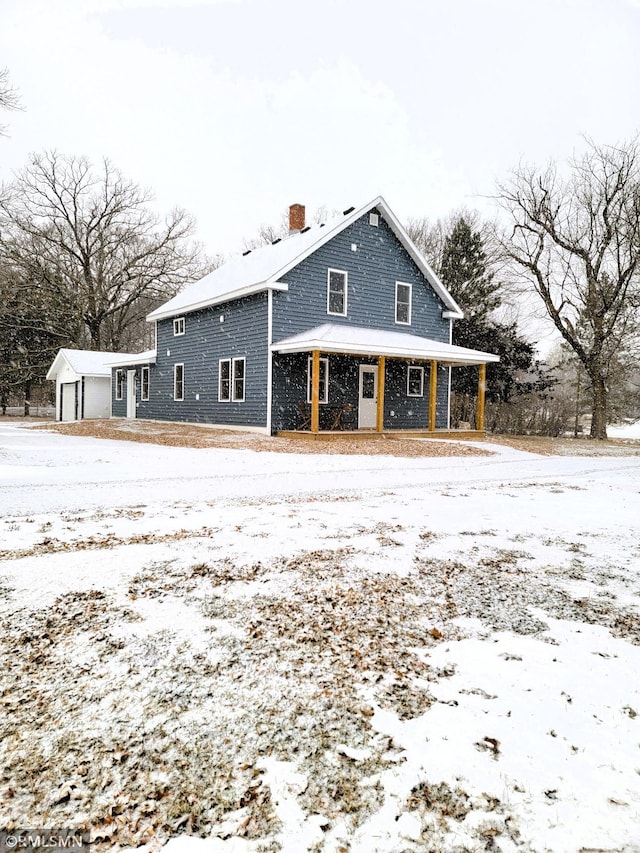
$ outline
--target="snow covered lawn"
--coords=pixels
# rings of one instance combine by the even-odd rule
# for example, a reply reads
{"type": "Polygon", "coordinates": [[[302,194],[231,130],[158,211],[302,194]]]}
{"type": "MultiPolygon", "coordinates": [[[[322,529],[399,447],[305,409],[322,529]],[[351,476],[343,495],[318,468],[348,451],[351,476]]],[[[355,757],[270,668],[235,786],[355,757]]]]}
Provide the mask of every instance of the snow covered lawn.
{"type": "Polygon", "coordinates": [[[166,853],[256,853],[260,851],[382,853],[437,851],[639,851],[640,838],[640,456],[544,457],[494,445],[495,456],[414,458],[269,453],[235,449],[193,449],[70,437],[0,422],[1,761],[0,827],[91,827],[100,849],[167,843],[166,853]]]}

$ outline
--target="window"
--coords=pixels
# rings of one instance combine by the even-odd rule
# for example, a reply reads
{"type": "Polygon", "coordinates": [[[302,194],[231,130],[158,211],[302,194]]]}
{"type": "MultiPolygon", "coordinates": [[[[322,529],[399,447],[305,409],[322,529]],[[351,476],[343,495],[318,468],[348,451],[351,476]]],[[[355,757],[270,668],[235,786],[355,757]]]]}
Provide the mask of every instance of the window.
{"type": "Polygon", "coordinates": [[[328,274],[327,313],[337,315],[346,316],[347,312],[347,273],[339,270],[329,269],[328,274]]]}
{"type": "Polygon", "coordinates": [[[115,383],[115,399],[119,401],[123,399],[124,375],[124,371],[120,369],[116,370],[115,383]]]}
{"type": "Polygon", "coordinates": [[[221,402],[244,402],[245,398],[245,382],[246,360],[243,356],[242,358],[226,359],[219,360],[219,383],[218,400],[221,402]]]}
{"type": "MultiPolygon", "coordinates": [[[[319,403],[328,403],[328,375],[329,369],[328,362],[328,358],[320,358],[319,403]]],[[[307,403],[311,403],[312,395],[312,357],[308,357],[307,399],[307,403]]]]}
{"type": "Polygon", "coordinates": [[[413,366],[409,366],[407,374],[407,395],[411,397],[423,397],[424,385],[424,369],[421,367],[413,366]]]}
{"type": "Polygon", "coordinates": [[[184,364],[174,364],[174,401],[184,401],[184,364]]]}
{"type": "Polygon", "coordinates": [[[141,401],[149,401],[149,367],[141,367],[141,401]]]}
{"type": "Polygon", "coordinates": [[[232,362],[232,399],[236,402],[243,402],[245,398],[245,358],[234,358],[232,362]]]}
{"type": "Polygon", "coordinates": [[[411,325],[411,319],[412,285],[396,282],[395,323],[402,324],[411,325]]]}
{"type": "Polygon", "coordinates": [[[227,402],[231,400],[231,360],[229,359],[219,360],[219,385],[218,400],[222,402],[227,402]]]}
{"type": "Polygon", "coordinates": [[[184,316],[179,318],[175,318],[173,322],[173,330],[174,336],[179,336],[185,334],[185,320],[184,316]]]}

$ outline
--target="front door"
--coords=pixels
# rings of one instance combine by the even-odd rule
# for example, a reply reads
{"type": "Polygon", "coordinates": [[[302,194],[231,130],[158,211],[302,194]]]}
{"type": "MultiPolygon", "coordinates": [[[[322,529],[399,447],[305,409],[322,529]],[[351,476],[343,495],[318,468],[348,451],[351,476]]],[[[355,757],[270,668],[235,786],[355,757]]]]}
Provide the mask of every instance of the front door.
{"type": "Polygon", "coordinates": [[[378,380],[378,368],[374,365],[360,365],[359,370],[359,394],[358,417],[358,428],[368,428],[372,429],[376,428],[377,414],[378,380]]]}
{"type": "Polygon", "coordinates": [[[127,418],[136,418],[136,370],[129,370],[127,373],[127,418]]]}

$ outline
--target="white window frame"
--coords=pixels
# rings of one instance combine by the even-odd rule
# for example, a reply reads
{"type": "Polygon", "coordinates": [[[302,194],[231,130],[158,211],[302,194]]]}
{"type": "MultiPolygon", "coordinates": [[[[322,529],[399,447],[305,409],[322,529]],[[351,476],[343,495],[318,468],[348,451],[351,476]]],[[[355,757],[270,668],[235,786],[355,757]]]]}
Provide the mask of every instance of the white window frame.
{"type": "Polygon", "coordinates": [[[245,402],[246,375],[246,358],[244,357],[232,358],[231,383],[231,397],[233,402],[245,402]],[[236,368],[239,363],[243,363],[243,368],[241,380],[242,382],[242,395],[240,396],[236,394],[236,382],[240,380],[237,375],[236,368]]]}
{"type": "MultiPolygon", "coordinates": [[[[328,403],[329,371],[329,361],[328,357],[323,357],[319,359],[320,365],[320,389],[322,389],[324,379],[324,394],[320,394],[319,403],[324,404],[328,403]],[[323,375],[323,368],[324,370],[324,378],[323,375]]],[[[312,364],[313,360],[311,356],[308,359],[307,394],[307,398],[306,402],[310,404],[312,401],[312,364]]]]}
{"type": "Polygon", "coordinates": [[[218,402],[231,402],[232,381],[231,358],[219,359],[218,372],[218,402]],[[223,395],[222,387],[223,379],[222,373],[223,365],[226,365],[228,369],[228,376],[224,381],[228,383],[228,390],[226,395],[223,395]]]}
{"type": "Polygon", "coordinates": [[[120,369],[116,369],[115,380],[115,401],[123,401],[124,379],[124,370],[120,369]]]}
{"type": "Polygon", "coordinates": [[[185,317],[179,317],[173,319],[173,332],[174,336],[181,336],[185,334],[185,317]]]}
{"type": "Polygon", "coordinates": [[[402,325],[411,325],[412,305],[412,285],[409,283],[397,281],[395,287],[395,323],[402,325]],[[408,304],[408,320],[398,320],[398,311],[399,305],[404,305],[408,303],[404,302],[399,302],[399,289],[402,287],[408,288],[409,293],[408,304]]]}
{"type": "Polygon", "coordinates": [[[348,298],[348,274],[346,271],[332,268],[329,267],[327,277],[327,314],[335,316],[347,316],[348,298]],[[344,285],[343,300],[343,311],[339,312],[330,310],[331,302],[331,274],[338,274],[343,276],[344,285]]]}
{"type": "Polygon", "coordinates": [[[174,383],[173,387],[174,393],[174,401],[180,402],[184,401],[185,383],[185,378],[184,363],[175,363],[174,366],[174,383]],[[180,397],[177,396],[177,380],[178,368],[181,368],[181,392],[182,392],[180,397]]]}
{"type": "Polygon", "coordinates": [[[407,397],[421,398],[424,397],[424,368],[421,366],[409,365],[407,369],[407,397]],[[418,371],[420,379],[420,393],[411,393],[411,375],[412,371],[418,371]]]}
{"type": "Polygon", "coordinates": [[[149,401],[150,379],[150,368],[147,366],[143,366],[141,369],[140,388],[140,397],[141,401],[149,401]],[[146,385],[146,391],[144,390],[146,385]]]}

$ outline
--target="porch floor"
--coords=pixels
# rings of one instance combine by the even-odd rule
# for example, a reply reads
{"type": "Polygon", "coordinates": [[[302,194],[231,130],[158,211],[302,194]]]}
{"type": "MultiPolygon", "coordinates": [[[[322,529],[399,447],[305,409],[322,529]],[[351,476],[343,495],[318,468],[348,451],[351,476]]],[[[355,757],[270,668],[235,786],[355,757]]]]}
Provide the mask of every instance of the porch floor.
{"type": "Polygon", "coordinates": [[[484,438],[486,434],[484,430],[457,429],[438,429],[434,431],[409,429],[387,430],[379,432],[373,429],[357,429],[359,430],[321,431],[313,433],[308,430],[283,430],[276,433],[276,437],[297,438],[302,438],[310,440],[334,440],[347,439],[352,440],[377,438],[382,439],[394,439],[417,438],[470,440],[484,438]]]}

